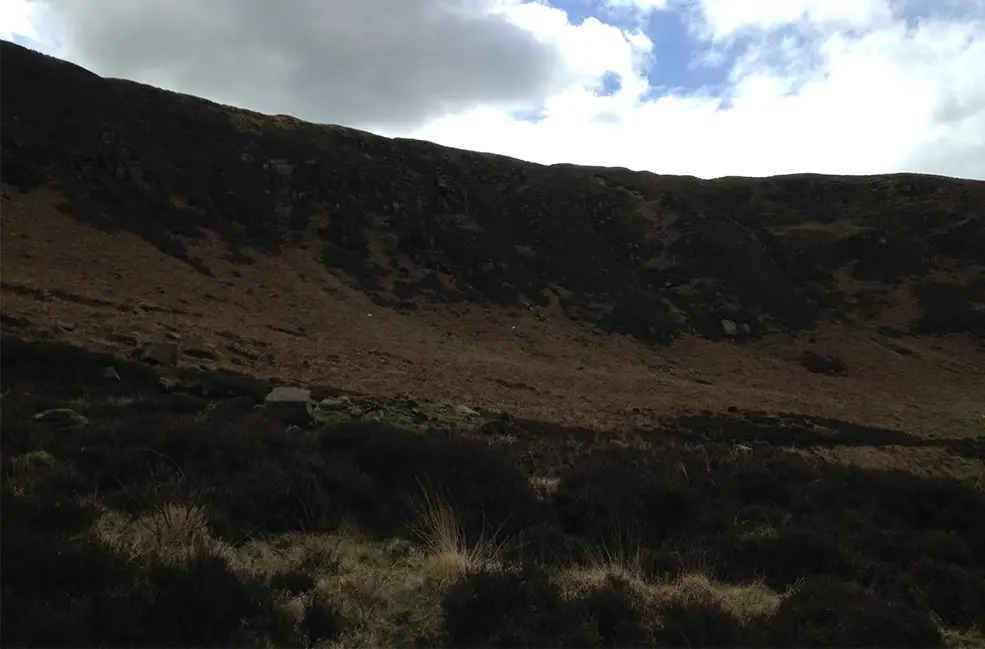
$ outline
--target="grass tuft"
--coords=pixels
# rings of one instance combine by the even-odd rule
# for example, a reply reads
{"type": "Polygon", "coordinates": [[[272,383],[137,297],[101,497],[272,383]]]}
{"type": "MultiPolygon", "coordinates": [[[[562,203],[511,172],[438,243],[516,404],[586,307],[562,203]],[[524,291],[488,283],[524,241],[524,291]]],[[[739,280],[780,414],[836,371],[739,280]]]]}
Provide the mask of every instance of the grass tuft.
{"type": "Polygon", "coordinates": [[[410,526],[412,533],[423,546],[426,556],[428,573],[441,583],[448,584],[456,582],[479,570],[494,569],[500,566],[500,553],[503,543],[497,543],[495,534],[487,538],[484,531],[475,541],[470,541],[462,528],[458,514],[449,500],[434,490],[421,485],[421,496],[414,507],[415,516],[410,526]]]}

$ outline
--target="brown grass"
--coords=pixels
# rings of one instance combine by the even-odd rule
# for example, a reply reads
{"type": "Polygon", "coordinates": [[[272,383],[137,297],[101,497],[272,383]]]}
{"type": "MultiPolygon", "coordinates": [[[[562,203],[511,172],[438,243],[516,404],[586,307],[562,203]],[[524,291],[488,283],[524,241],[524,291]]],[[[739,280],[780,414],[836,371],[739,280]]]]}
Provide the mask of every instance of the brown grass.
{"type": "Polygon", "coordinates": [[[3,282],[5,312],[28,318],[40,332],[91,344],[107,344],[106,335],[125,333],[147,340],[162,339],[169,330],[181,334],[183,347],[217,349],[222,357],[214,365],[263,376],[278,375],[303,384],[339,383],[352,390],[376,394],[407,392],[481,405],[504,407],[522,416],[600,427],[636,423],[635,407],[654,414],[729,407],[787,410],[848,419],[871,425],[909,426],[943,434],[982,413],[977,396],[985,389],[985,366],[970,341],[909,339],[901,342],[915,353],[903,357],[865,329],[827,325],[807,339],[778,336],[745,346],[730,346],[688,337],[670,349],[649,349],[623,336],[596,335],[552,312],[545,323],[528,316],[510,317],[503,310],[450,312],[426,308],[409,315],[381,308],[325,270],[306,250],[288,248],[280,257],[253,256],[253,264],[238,265],[225,261],[223,246],[213,239],[190,244],[191,253],[206,260],[215,277],[204,277],[185,264],[154,249],[132,234],[99,232],[57,212],[58,196],[47,189],[24,194],[8,188],[4,193],[3,282]],[[849,362],[849,377],[835,379],[808,374],[798,363],[807,348],[832,349],[849,362]],[[33,292],[45,287],[102,303],[90,305],[63,299],[43,306],[33,292]],[[134,298],[164,310],[136,315],[120,307],[134,298]],[[228,351],[233,330],[254,358],[244,358],[228,351]],[[57,330],[58,320],[77,324],[71,334],[57,330]],[[275,331],[272,327],[306,331],[303,337],[275,331]],[[529,390],[506,386],[496,379],[533,387],[529,390]]]}

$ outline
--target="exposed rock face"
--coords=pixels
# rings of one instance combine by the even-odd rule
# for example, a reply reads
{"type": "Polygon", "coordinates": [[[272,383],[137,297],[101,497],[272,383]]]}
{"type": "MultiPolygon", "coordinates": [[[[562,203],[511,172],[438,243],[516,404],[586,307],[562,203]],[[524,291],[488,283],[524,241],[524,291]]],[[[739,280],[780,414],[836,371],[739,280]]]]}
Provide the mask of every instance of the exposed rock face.
{"type": "MultiPolygon", "coordinates": [[[[209,231],[225,241],[233,259],[246,249],[271,254],[298,243],[305,231],[318,232],[322,263],[384,305],[399,306],[413,300],[546,306],[556,294],[568,318],[610,327],[651,343],[668,343],[690,332],[717,340],[755,338],[778,328],[809,328],[827,317],[877,318],[883,307],[870,299],[872,291],[918,290],[927,271],[947,266],[957,289],[985,268],[985,183],[926,176],[833,177],[808,174],[761,179],[724,178],[716,181],[566,165],[544,166],[402,139],[389,139],[346,128],[310,125],[285,117],[268,117],[125,81],[103,79],[79,68],[3,42],[2,164],[4,182],[28,191],[50,180],[57,182],[73,217],[98,226],[131,231],[206,274],[209,260],[191,259],[184,243],[209,231]],[[735,333],[723,332],[722,320],[735,322],[735,333]]],[[[985,332],[985,289],[978,287],[931,309],[912,327],[925,333],[985,332]]]]}

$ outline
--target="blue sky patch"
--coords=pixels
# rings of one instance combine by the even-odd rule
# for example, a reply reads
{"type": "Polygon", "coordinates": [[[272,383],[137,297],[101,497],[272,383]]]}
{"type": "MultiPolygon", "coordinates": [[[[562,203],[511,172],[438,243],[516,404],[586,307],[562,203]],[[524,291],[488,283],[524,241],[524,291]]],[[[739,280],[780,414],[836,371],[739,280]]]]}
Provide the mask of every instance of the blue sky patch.
{"type": "Polygon", "coordinates": [[[34,50],[38,50],[41,48],[41,44],[26,36],[15,32],[12,35],[12,41],[17,44],[34,50]]]}
{"type": "Polygon", "coordinates": [[[614,71],[608,70],[602,75],[600,86],[595,92],[595,96],[610,96],[619,92],[622,87],[622,77],[614,71]]]}
{"type": "Polygon", "coordinates": [[[520,121],[535,124],[541,121],[547,117],[545,106],[531,109],[521,109],[512,111],[509,115],[510,118],[515,121],[520,121]]]}
{"type": "MultiPolygon", "coordinates": [[[[608,7],[599,0],[549,0],[549,4],[566,12],[570,23],[579,25],[592,16],[605,23],[627,30],[640,29],[654,44],[653,58],[646,67],[645,73],[651,89],[644,98],[653,99],[669,92],[688,94],[726,91],[730,60],[722,61],[715,65],[705,62],[705,45],[692,37],[688,30],[688,12],[678,10],[656,10],[646,14],[638,9],[608,7]]],[[[597,94],[605,96],[618,91],[623,82],[613,73],[607,73],[597,94]]]]}

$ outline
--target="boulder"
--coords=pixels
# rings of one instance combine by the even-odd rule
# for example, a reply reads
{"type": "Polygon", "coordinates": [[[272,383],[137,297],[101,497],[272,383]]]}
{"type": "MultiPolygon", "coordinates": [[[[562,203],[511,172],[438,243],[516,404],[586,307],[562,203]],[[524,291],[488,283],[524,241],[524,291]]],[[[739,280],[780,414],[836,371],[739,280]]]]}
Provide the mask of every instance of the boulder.
{"type": "Polygon", "coordinates": [[[265,399],[263,411],[265,415],[286,424],[302,425],[312,422],[312,410],[311,391],[305,388],[286,386],[280,386],[272,389],[265,399]]]}
{"type": "Polygon", "coordinates": [[[723,332],[725,336],[731,338],[735,338],[738,336],[739,330],[736,322],[724,318],[721,322],[723,332]]]}
{"type": "Polygon", "coordinates": [[[807,351],[802,358],[801,362],[802,366],[810,372],[830,376],[843,376],[848,372],[845,363],[839,357],[820,354],[814,351],[807,351]]]}
{"type": "Polygon", "coordinates": [[[88,425],[88,418],[68,408],[55,408],[38,413],[34,415],[35,422],[53,428],[68,430],[82,430],[88,425]]]}
{"type": "Polygon", "coordinates": [[[170,377],[162,377],[157,378],[156,387],[159,392],[166,393],[172,393],[184,387],[183,383],[178,379],[170,377]]]}
{"type": "Polygon", "coordinates": [[[740,323],[738,326],[738,331],[739,337],[743,340],[748,340],[751,336],[751,327],[746,323],[740,323]]]}

